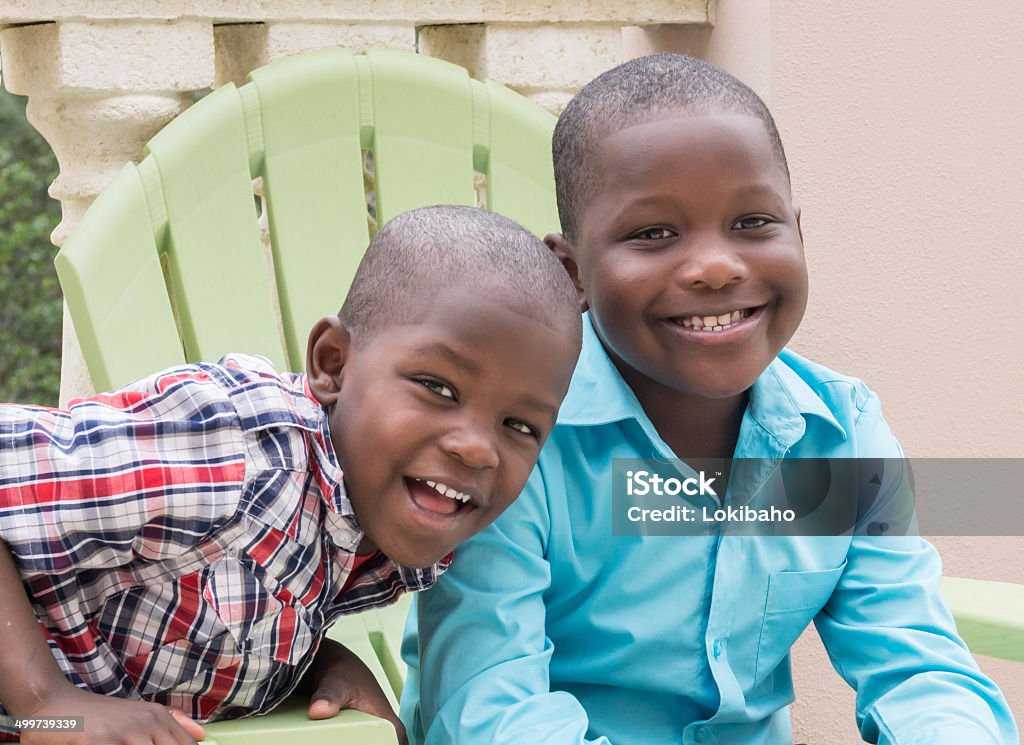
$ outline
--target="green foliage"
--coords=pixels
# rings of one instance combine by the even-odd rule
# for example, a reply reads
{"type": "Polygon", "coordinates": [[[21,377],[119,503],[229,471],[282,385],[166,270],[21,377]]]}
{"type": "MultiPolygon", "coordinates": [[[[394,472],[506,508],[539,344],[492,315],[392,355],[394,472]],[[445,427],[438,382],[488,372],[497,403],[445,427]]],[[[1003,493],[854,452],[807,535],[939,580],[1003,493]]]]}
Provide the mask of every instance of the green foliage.
{"type": "Polygon", "coordinates": [[[60,206],[45,193],[58,171],[56,160],[47,144],[25,119],[24,100],[0,90],[0,400],[56,406],[59,387],[62,317],[61,292],[53,265],[54,248],[48,236],[60,219],[60,206]]]}

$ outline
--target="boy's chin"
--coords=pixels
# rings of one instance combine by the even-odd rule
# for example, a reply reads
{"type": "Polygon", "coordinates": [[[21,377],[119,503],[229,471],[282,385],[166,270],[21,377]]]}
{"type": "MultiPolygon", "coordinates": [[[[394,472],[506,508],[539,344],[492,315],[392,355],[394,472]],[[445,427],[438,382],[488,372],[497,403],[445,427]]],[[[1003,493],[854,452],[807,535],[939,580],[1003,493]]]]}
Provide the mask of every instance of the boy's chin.
{"type": "Polygon", "coordinates": [[[389,551],[382,547],[380,550],[389,558],[397,564],[403,567],[411,569],[424,569],[432,567],[452,552],[447,552],[439,554],[431,552],[402,550],[396,547],[393,551],[389,551]]]}

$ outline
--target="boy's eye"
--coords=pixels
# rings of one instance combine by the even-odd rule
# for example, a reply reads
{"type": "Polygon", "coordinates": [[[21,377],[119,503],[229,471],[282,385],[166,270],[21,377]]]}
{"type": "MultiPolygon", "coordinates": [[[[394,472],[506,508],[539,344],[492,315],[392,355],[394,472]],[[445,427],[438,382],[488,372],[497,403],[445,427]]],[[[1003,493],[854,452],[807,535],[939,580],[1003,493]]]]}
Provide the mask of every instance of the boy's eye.
{"type": "Polygon", "coordinates": [[[650,227],[637,232],[633,237],[634,239],[650,241],[656,241],[668,239],[674,237],[675,233],[667,228],[661,227],[650,227]]]}
{"type": "Polygon", "coordinates": [[[505,421],[509,427],[518,432],[535,438],[539,438],[539,432],[531,426],[520,420],[514,419],[509,419],[505,421]]]}
{"type": "Polygon", "coordinates": [[[458,400],[456,395],[452,388],[445,384],[432,379],[422,379],[417,381],[427,389],[440,396],[453,400],[458,400]]]}
{"type": "Polygon", "coordinates": [[[771,222],[768,218],[761,216],[750,216],[742,218],[735,223],[732,227],[733,230],[753,230],[765,226],[771,222]]]}

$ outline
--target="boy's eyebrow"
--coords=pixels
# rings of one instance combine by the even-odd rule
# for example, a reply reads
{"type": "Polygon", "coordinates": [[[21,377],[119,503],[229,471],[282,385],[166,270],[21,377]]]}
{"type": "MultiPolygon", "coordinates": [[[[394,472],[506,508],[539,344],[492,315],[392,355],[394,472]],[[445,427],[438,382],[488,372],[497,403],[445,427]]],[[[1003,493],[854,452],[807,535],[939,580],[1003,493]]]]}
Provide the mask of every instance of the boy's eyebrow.
{"type": "Polygon", "coordinates": [[[558,407],[533,396],[527,395],[522,398],[523,404],[541,414],[547,415],[553,424],[557,418],[558,407]]]}
{"type": "MultiPolygon", "coordinates": [[[[755,197],[761,196],[776,199],[784,199],[784,195],[780,194],[778,189],[767,183],[755,183],[739,186],[732,194],[732,198],[755,197]]],[[[674,200],[674,196],[661,193],[640,194],[641,195],[624,203],[620,203],[620,207],[624,208],[628,207],[633,208],[651,206],[658,206],[666,203],[670,203],[674,200]]]]}
{"type": "Polygon", "coordinates": [[[762,196],[774,198],[782,198],[777,189],[768,184],[763,184],[759,183],[740,187],[735,193],[737,197],[750,196],[762,196]]]}
{"type": "Polygon", "coordinates": [[[466,370],[471,373],[478,374],[482,372],[480,366],[467,357],[461,354],[443,342],[434,342],[434,343],[419,347],[413,350],[414,353],[424,355],[439,354],[447,359],[453,364],[466,370]]]}

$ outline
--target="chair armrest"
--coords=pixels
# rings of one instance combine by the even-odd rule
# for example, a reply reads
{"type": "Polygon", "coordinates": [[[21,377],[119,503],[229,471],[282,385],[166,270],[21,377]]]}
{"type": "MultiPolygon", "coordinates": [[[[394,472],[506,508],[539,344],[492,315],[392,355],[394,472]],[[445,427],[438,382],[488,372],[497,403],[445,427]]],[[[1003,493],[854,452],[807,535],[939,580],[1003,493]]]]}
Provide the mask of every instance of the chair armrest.
{"type": "Polygon", "coordinates": [[[280,745],[285,742],[291,745],[383,745],[397,745],[397,737],[393,725],[385,720],[354,710],[344,710],[332,719],[312,721],[307,718],[308,700],[294,695],[268,715],[243,719],[225,721],[204,725],[207,735],[203,745],[280,745]]]}
{"type": "MultiPolygon", "coordinates": [[[[204,725],[207,735],[205,745],[340,745],[398,745],[394,726],[389,722],[356,710],[343,710],[335,718],[314,721],[307,718],[308,700],[305,696],[294,695],[270,713],[262,716],[225,721],[204,725]]],[[[335,622],[327,634],[330,638],[343,644],[362,659],[374,674],[393,706],[397,710],[398,699],[393,693],[390,679],[377,656],[366,625],[380,624],[379,619],[371,612],[345,616],[335,622]]]]}
{"type": "Polygon", "coordinates": [[[1024,663],[1024,586],[1012,583],[949,577],[942,577],[942,593],[954,616],[958,631],[973,653],[1024,663]]]}

